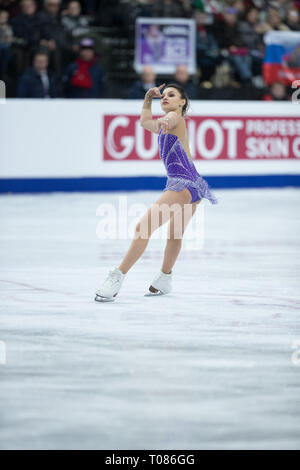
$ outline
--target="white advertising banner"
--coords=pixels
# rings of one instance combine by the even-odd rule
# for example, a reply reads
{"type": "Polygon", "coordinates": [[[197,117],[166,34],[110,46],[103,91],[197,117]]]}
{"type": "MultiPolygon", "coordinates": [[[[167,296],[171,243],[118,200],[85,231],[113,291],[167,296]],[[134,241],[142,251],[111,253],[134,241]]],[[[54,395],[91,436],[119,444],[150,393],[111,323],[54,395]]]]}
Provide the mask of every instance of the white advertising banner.
{"type": "MultiPolygon", "coordinates": [[[[0,178],[35,177],[86,177],[165,176],[165,168],[159,156],[157,134],[152,134],[140,126],[139,119],[143,102],[139,100],[28,100],[9,99],[0,108],[0,178]]],[[[300,174],[300,106],[290,103],[230,102],[192,101],[192,108],[186,121],[189,137],[190,151],[196,167],[201,175],[300,174]]],[[[153,117],[163,116],[158,99],[153,102],[153,117]]]]}

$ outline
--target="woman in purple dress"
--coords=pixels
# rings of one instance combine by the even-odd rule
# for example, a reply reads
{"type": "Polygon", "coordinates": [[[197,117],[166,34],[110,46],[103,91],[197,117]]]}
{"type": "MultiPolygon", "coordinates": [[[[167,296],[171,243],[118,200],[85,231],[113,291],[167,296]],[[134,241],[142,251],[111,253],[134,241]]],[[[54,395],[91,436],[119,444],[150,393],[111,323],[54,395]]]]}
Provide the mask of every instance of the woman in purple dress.
{"type": "Polygon", "coordinates": [[[153,232],[166,222],[169,221],[167,242],[164,254],[164,258],[161,269],[152,282],[145,296],[153,296],[171,293],[172,283],[173,267],[180,252],[184,230],[194,214],[202,198],[207,198],[213,205],[218,202],[205,179],[200,176],[195,167],[190,154],[186,126],[184,117],[188,106],[188,97],[185,91],[180,85],[170,84],[165,87],[162,94],[161,90],[166,84],[162,84],[158,87],[151,88],[146,93],[140,120],[141,126],[150,131],[158,134],[160,157],[164,164],[167,174],[167,182],[163,192],[136,225],[134,238],[127,253],[119,266],[110,271],[105,281],[96,292],[95,301],[113,301],[118,293],[127,273],[144,252],[153,232]],[[166,115],[158,119],[152,119],[151,104],[154,97],[161,98],[161,106],[166,115]]]}

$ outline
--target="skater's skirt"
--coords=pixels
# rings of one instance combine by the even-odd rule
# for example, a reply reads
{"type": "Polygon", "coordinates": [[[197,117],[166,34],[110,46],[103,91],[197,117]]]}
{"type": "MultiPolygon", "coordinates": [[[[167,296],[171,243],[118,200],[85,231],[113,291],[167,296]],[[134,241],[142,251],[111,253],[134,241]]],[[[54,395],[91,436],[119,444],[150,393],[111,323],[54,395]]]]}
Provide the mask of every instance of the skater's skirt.
{"type": "Polygon", "coordinates": [[[208,199],[212,204],[217,204],[218,200],[213,193],[206,180],[199,174],[196,179],[193,181],[179,177],[168,176],[166,185],[164,191],[168,190],[172,190],[178,192],[187,189],[190,191],[192,198],[191,203],[195,202],[204,198],[208,199]]]}

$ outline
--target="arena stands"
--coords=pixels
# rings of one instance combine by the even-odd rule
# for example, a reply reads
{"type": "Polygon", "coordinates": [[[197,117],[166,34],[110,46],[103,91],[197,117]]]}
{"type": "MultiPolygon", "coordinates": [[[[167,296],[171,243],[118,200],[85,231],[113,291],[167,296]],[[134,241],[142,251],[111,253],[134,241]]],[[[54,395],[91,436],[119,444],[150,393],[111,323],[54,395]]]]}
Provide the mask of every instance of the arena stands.
{"type": "Polygon", "coordinates": [[[186,85],[194,99],[273,100],[288,100],[291,92],[287,89],[278,94],[264,82],[262,68],[265,52],[264,35],[270,31],[300,31],[300,1],[276,0],[82,0],[0,0],[0,79],[6,83],[7,98],[142,98],[149,86],[164,81],[177,80],[186,85]],[[173,75],[156,75],[149,65],[140,75],[134,68],[135,24],[138,17],[193,18],[196,25],[196,54],[197,68],[195,74],[190,74],[181,65],[174,67],[173,75]],[[44,60],[44,68],[36,64],[44,60]]]}

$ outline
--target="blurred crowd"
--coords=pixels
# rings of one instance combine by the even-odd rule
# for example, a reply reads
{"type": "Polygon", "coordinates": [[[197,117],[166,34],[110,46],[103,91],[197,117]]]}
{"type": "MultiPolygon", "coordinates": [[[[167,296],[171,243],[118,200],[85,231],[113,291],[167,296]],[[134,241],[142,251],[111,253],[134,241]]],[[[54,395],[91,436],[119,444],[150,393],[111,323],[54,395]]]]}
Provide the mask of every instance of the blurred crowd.
{"type": "Polygon", "coordinates": [[[9,97],[28,98],[115,98],[109,83],[109,72],[97,47],[97,27],[118,28],[123,32],[133,28],[137,17],[195,18],[196,24],[196,49],[197,71],[192,77],[184,64],[176,66],[173,76],[157,76],[151,66],[145,66],[140,76],[136,74],[129,86],[119,84],[121,98],[142,99],[149,88],[167,80],[178,82],[184,86],[191,99],[249,99],[282,100],[289,99],[289,90],[278,81],[268,88],[263,80],[262,69],[265,47],[263,39],[265,33],[272,30],[283,31],[300,31],[300,1],[276,0],[79,0],[0,0],[0,79],[6,81],[9,97]]]}

